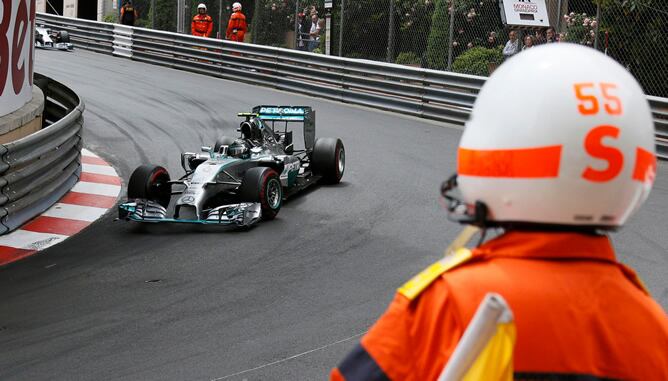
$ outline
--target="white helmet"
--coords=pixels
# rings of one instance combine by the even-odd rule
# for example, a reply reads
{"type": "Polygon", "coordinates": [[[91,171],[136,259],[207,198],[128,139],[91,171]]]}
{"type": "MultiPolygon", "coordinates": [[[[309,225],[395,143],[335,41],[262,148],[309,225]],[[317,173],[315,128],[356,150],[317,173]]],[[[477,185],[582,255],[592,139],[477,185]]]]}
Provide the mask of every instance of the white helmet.
{"type": "Polygon", "coordinates": [[[204,3],[200,3],[197,7],[198,11],[200,10],[198,9],[204,9],[206,12],[207,8],[206,5],[204,3]]]}
{"type": "Polygon", "coordinates": [[[577,227],[613,229],[624,224],[629,217],[648,197],[656,172],[654,123],[648,102],[640,86],[630,73],[612,59],[593,49],[573,44],[547,44],[525,51],[503,64],[486,82],[479,93],[459,146],[457,176],[444,183],[443,194],[451,201],[450,208],[459,221],[485,226],[562,225],[577,227]],[[461,201],[455,199],[451,190],[458,185],[461,190],[461,201]]]}
{"type": "Polygon", "coordinates": [[[237,11],[241,11],[242,9],[242,5],[238,2],[234,2],[232,6],[232,10],[235,12],[237,11]]]}

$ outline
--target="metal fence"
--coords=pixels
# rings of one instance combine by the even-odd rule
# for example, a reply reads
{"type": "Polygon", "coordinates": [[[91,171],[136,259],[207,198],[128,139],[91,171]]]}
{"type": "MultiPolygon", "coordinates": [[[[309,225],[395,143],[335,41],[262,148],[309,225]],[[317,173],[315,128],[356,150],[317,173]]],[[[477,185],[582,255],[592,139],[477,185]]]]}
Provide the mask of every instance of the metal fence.
{"type": "MultiPolygon", "coordinates": [[[[332,9],[324,9],[324,0],[242,0],[243,10],[249,20],[250,30],[247,41],[263,45],[296,48],[299,28],[307,39],[311,24],[311,11],[316,10],[321,23],[329,17],[329,33],[321,32],[319,40],[311,50],[345,57],[370,59],[420,67],[486,76],[503,61],[502,49],[508,40],[510,29],[502,23],[499,0],[334,0],[332,9]],[[305,17],[299,18],[298,13],[305,13],[305,17]]],[[[602,51],[619,61],[638,79],[647,94],[668,98],[668,39],[665,35],[668,28],[668,2],[662,0],[546,0],[555,39],[587,45],[602,51]]],[[[141,16],[137,26],[177,32],[177,0],[134,0],[141,16]]],[[[197,3],[205,2],[214,21],[214,32],[225,28],[233,0],[184,0],[186,18],[195,14],[197,3]]],[[[521,46],[544,43],[548,38],[546,30],[524,30],[517,31],[521,46]]],[[[184,30],[189,33],[189,18],[184,30]]]]}
{"type": "Polygon", "coordinates": [[[13,230],[50,207],[70,190],[79,179],[81,171],[80,153],[82,146],[81,132],[83,124],[83,103],[73,91],[61,84],[35,72],[34,81],[44,93],[46,101],[43,117],[46,122],[44,128],[28,136],[10,143],[0,145],[0,235],[13,230]]]}

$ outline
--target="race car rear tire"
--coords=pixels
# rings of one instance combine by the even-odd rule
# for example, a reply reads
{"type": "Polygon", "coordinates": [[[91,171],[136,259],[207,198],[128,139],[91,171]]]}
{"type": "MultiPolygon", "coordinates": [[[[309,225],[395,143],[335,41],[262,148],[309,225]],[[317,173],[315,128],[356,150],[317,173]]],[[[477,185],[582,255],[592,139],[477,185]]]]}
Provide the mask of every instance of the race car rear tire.
{"type": "Polygon", "coordinates": [[[268,167],[255,167],[246,171],[239,190],[239,197],[242,202],[259,202],[261,205],[262,215],[262,219],[267,220],[274,219],[280,210],[282,203],[283,192],[278,173],[274,170],[268,167]]]}
{"type": "Polygon", "coordinates": [[[128,199],[142,199],[156,202],[166,208],[168,207],[171,197],[171,190],[170,177],[168,171],[164,168],[160,166],[146,165],[142,165],[134,170],[130,178],[128,185],[128,199]]]}
{"type": "Polygon", "coordinates": [[[340,182],[345,170],[345,149],[341,139],[335,138],[318,138],[315,143],[312,155],[311,162],[312,169],[314,174],[322,176],[324,181],[328,183],[333,184],[340,182]]]}
{"type": "Polygon", "coordinates": [[[60,31],[59,33],[59,37],[57,42],[64,43],[70,43],[70,39],[69,32],[65,31],[60,31]]]}
{"type": "Polygon", "coordinates": [[[214,147],[214,152],[218,153],[221,146],[226,145],[228,146],[235,142],[236,139],[228,136],[222,136],[216,140],[214,147]]]}

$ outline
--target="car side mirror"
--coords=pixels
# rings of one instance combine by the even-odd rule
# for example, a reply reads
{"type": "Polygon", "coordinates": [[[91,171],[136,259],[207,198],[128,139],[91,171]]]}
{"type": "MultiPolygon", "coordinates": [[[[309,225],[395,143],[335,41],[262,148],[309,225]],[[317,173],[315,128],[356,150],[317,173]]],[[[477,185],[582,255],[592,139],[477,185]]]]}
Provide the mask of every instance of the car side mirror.
{"type": "Polygon", "coordinates": [[[209,153],[212,151],[212,147],[210,146],[202,146],[201,149],[202,152],[209,153]]]}

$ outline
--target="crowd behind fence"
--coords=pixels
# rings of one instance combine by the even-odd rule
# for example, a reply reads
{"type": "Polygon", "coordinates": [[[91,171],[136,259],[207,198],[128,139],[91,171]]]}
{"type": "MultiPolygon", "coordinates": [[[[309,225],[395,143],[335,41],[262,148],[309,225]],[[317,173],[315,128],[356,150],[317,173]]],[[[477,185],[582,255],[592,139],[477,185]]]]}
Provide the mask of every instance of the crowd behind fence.
{"type": "MultiPolygon", "coordinates": [[[[329,54],[352,58],[359,58],[390,62],[419,67],[486,76],[504,61],[503,49],[513,28],[503,25],[499,0],[334,0],[331,9],[325,9],[325,0],[240,0],[250,26],[246,41],[263,45],[302,49],[324,54],[329,50],[329,54]],[[323,28],[316,43],[310,42],[311,15],[315,11],[323,28]],[[325,33],[325,21],[330,18],[329,33],[325,33]]],[[[550,11],[550,25],[559,41],[588,45],[609,55],[626,67],[640,82],[647,94],[668,98],[668,2],[664,0],[546,0],[550,11]]],[[[141,15],[136,25],[168,31],[177,31],[177,0],[134,0],[141,15]],[[151,12],[151,3],[157,8],[151,12]]],[[[224,29],[231,12],[232,0],[184,0],[187,15],[194,15],[199,2],[205,3],[214,21],[214,35],[224,29]]],[[[516,29],[521,48],[531,40],[538,45],[547,39],[546,28],[538,29],[516,29]]],[[[107,21],[114,21],[112,14],[107,21]]]]}

